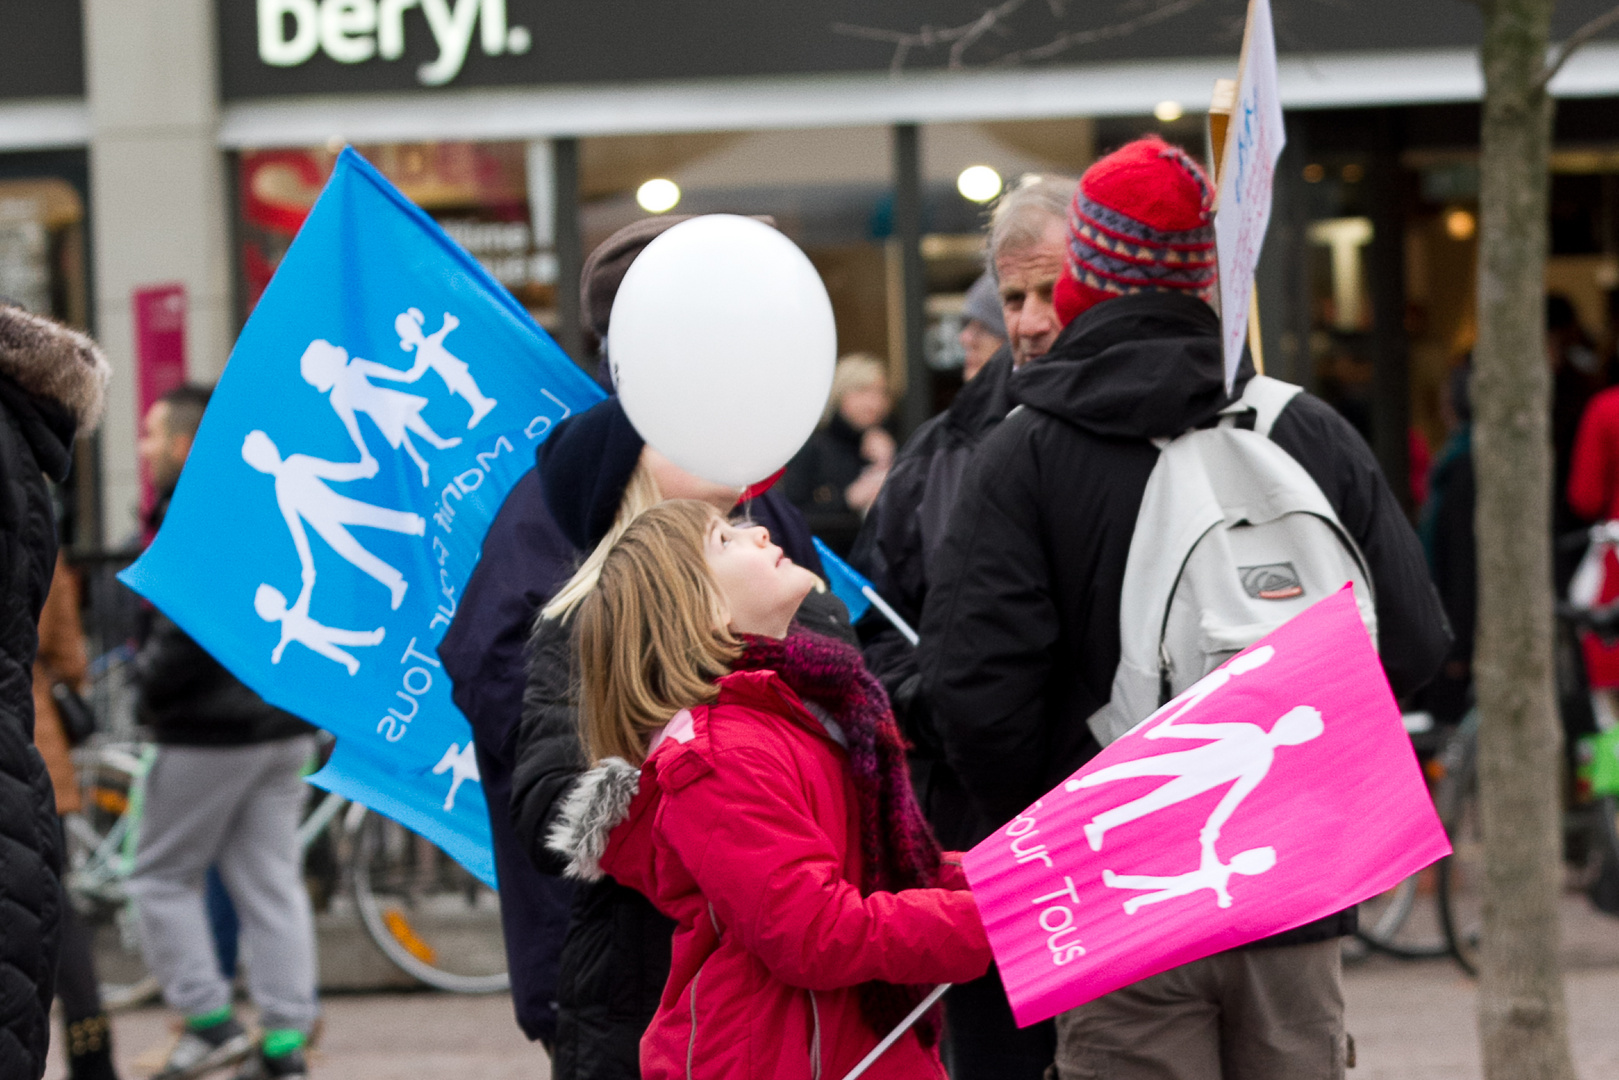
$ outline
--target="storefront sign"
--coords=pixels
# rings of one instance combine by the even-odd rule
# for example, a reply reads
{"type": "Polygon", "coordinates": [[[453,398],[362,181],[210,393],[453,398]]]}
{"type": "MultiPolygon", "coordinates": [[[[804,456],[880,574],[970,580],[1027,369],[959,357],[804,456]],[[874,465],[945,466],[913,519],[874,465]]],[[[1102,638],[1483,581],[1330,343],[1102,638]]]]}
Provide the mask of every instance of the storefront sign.
{"type": "MultiPolygon", "coordinates": [[[[295,95],[418,90],[437,87],[580,85],[783,75],[907,72],[952,67],[1071,65],[1199,57],[1229,57],[1238,50],[1242,31],[1241,0],[1175,3],[1088,5],[1034,2],[993,6],[985,0],[800,0],[789,4],[739,0],[217,0],[222,96],[227,100],[295,95]]],[[[1279,14],[1278,32],[1290,52],[1319,53],[1477,47],[1482,21],[1467,4],[1413,5],[1407,0],[1362,0],[1356,4],[1290,3],[1279,14]]],[[[1565,31],[1608,6],[1608,0],[1563,0],[1556,24],[1565,31]]]]}
{"type": "Polygon", "coordinates": [[[358,64],[374,59],[400,61],[406,54],[406,9],[419,8],[430,32],[436,57],[414,69],[417,81],[426,86],[443,86],[461,73],[476,30],[480,47],[485,56],[527,53],[532,41],[529,29],[507,24],[506,0],[257,0],[258,54],[263,63],[279,67],[298,67],[319,52],[339,64],[358,64]]]}

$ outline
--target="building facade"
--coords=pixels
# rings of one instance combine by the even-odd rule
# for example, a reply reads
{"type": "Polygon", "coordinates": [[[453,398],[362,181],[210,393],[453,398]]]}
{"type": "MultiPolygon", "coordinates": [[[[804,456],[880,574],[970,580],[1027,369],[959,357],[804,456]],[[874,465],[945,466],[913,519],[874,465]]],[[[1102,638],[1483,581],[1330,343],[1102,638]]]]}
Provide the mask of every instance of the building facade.
{"type": "MultiPolygon", "coordinates": [[[[221,372],[233,339],[344,145],[353,143],[487,265],[583,363],[592,349],[577,320],[577,267],[593,243],[645,211],[635,197],[645,180],[672,180],[681,212],[769,213],[814,259],[834,299],[842,348],[887,356],[912,423],[948,396],[961,292],[981,268],[982,204],[962,193],[968,166],[989,166],[1005,181],[1030,170],[1076,173],[1097,153],[1150,130],[1201,151],[1213,80],[1234,77],[1245,6],[1240,0],[1075,6],[943,0],[661,3],[635,0],[0,0],[9,58],[0,68],[0,293],[94,330],[114,359],[116,378],[104,432],[81,453],[68,530],[80,550],[121,545],[138,530],[142,491],[134,447],[141,405],[181,377],[210,382],[221,372]]],[[[1410,454],[1444,436],[1439,390],[1470,344],[1477,174],[1478,10],[1459,0],[1370,0],[1352,5],[1274,0],[1289,137],[1259,287],[1269,369],[1322,391],[1368,434],[1390,474],[1405,479],[1410,454]]],[[[1552,84],[1559,97],[1551,288],[1567,296],[1593,353],[1612,354],[1619,251],[1619,39],[1590,43],[1552,84]]],[[[1565,0],[1557,14],[1559,35],[1606,9],[1605,0],[1565,0]]]]}

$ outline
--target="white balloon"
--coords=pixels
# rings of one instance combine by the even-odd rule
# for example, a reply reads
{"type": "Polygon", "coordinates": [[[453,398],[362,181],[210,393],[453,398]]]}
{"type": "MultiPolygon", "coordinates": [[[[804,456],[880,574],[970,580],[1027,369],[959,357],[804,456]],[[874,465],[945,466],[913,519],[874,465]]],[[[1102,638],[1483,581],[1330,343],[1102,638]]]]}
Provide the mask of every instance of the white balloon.
{"type": "Polygon", "coordinates": [[[704,479],[741,488],[766,478],[787,463],[814,431],[827,401],[836,358],[836,334],[831,304],[821,279],[805,254],[780,232],[757,220],[733,215],[709,215],[682,222],[655,238],[632,263],[615,298],[609,322],[608,353],[624,410],[642,437],[676,465],[704,479]]]}

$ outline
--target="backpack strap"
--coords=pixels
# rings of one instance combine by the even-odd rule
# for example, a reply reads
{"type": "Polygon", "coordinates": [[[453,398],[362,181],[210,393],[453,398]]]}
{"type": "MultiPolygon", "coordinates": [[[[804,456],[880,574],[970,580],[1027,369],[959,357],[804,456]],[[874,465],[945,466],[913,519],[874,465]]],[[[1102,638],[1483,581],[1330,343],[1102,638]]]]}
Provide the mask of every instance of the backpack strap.
{"type": "Polygon", "coordinates": [[[1253,413],[1253,431],[1268,438],[1275,421],[1295,396],[1302,392],[1302,387],[1263,375],[1255,375],[1247,383],[1241,396],[1220,413],[1222,424],[1237,423],[1236,417],[1245,413],[1253,413]]]}

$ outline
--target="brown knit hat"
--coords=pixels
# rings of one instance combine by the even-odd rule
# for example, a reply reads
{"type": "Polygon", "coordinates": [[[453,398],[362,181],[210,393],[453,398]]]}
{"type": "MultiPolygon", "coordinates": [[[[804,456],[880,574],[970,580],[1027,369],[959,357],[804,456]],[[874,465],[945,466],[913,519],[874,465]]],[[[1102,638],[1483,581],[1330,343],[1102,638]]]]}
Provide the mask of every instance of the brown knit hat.
{"type": "Polygon", "coordinates": [[[601,339],[606,338],[612,305],[630,264],[651,241],[675,225],[690,219],[694,215],[664,215],[641,219],[618,230],[590,253],[582,268],[580,297],[582,325],[601,339]]]}
{"type": "MultiPolygon", "coordinates": [[[[641,219],[615,232],[588,255],[581,272],[581,315],[583,327],[602,340],[606,338],[613,304],[629,266],[652,241],[672,227],[699,215],[663,215],[641,219]]],[[[756,215],[754,219],[776,228],[776,220],[768,215],[756,215]]]]}

